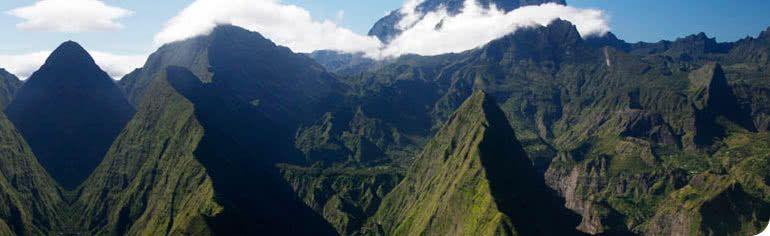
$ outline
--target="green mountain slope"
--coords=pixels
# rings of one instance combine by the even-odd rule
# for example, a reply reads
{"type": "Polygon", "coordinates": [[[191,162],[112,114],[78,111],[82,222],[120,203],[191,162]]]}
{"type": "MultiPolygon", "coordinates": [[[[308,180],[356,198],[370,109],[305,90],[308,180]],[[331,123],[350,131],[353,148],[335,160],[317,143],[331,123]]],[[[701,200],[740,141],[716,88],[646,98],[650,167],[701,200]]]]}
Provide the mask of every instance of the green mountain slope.
{"type": "MultiPolygon", "coordinates": [[[[754,235],[770,220],[769,136],[770,112],[769,32],[731,43],[719,43],[703,34],[655,43],[628,44],[612,36],[583,39],[573,24],[558,19],[547,26],[523,29],[480,48],[460,53],[427,57],[412,55],[357,68],[335,60],[335,55],[320,55],[351,72],[344,76],[333,76],[305,55],[296,54],[256,34],[234,26],[218,26],[211,34],[165,45],[149,58],[146,65],[123,78],[119,85],[137,111],[112,144],[102,162],[78,189],[61,191],[41,167],[11,123],[0,116],[0,235],[78,234],[85,235],[246,235],[269,234],[325,235],[569,235],[578,233],[617,235],[754,235]]],[[[0,73],[7,83],[0,83],[0,104],[12,100],[15,77],[0,73]]],[[[65,60],[81,67],[83,62],[65,60]]]]}
{"type": "Polygon", "coordinates": [[[297,234],[329,235],[336,234],[332,226],[297,197],[276,166],[280,162],[302,162],[301,154],[293,148],[292,135],[299,122],[314,113],[314,106],[331,93],[335,81],[311,60],[272,43],[256,33],[232,26],[220,26],[209,35],[166,45],[152,56],[145,67],[127,76],[121,84],[139,111],[112,147],[105,160],[79,191],[78,203],[73,210],[85,214],[77,223],[87,226],[80,231],[101,234],[212,234],[219,235],[293,232],[297,234]],[[292,221],[303,221],[303,227],[292,227],[292,221]]]}
{"type": "Polygon", "coordinates": [[[25,141],[3,114],[0,114],[0,235],[47,235],[54,234],[60,230],[63,225],[62,221],[64,217],[59,210],[64,206],[64,201],[58,186],[38,163],[25,141]]]}
{"type": "Polygon", "coordinates": [[[239,102],[230,94],[221,92],[216,76],[210,84],[203,84],[192,72],[180,67],[169,67],[166,73],[158,75],[147,91],[137,113],[95,174],[91,176],[80,192],[77,206],[84,215],[80,222],[88,227],[82,230],[98,234],[152,234],[157,235],[212,234],[217,235],[292,232],[300,234],[333,234],[333,229],[295,196],[289,185],[282,179],[274,163],[282,155],[279,150],[286,151],[269,135],[267,120],[258,116],[251,104],[239,102]],[[302,221],[304,226],[300,228],[289,227],[292,219],[302,221]],[[259,134],[253,130],[263,130],[259,134]]]}
{"type": "Polygon", "coordinates": [[[162,235],[211,234],[205,223],[207,218],[222,212],[222,207],[215,201],[212,180],[206,173],[206,168],[194,157],[194,152],[204,133],[204,129],[194,115],[194,105],[175,91],[168,82],[169,72],[156,75],[144,99],[138,104],[137,113],[117,139],[104,160],[78,191],[79,195],[73,210],[81,216],[77,221],[71,222],[72,226],[83,226],[75,231],[99,235],[162,235]]]}
{"type": "MultiPolygon", "coordinates": [[[[712,168],[715,152],[724,149],[726,140],[736,132],[767,133],[768,76],[764,57],[769,42],[766,34],[732,43],[719,43],[701,34],[676,40],[650,44],[627,44],[616,39],[603,42],[582,39],[573,24],[556,20],[548,26],[526,29],[494,41],[479,49],[456,54],[431,57],[406,56],[366,72],[342,78],[354,91],[353,106],[377,123],[368,127],[380,134],[398,134],[399,139],[379,139],[390,135],[360,135],[367,140],[377,140],[375,147],[397,166],[408,166],[412,161],[409,156],[392,150],[414,151],[428,137],[477,89],[483,89],[496,98],[536,169],[545,175],[546,183],[566,199],[566,206],[583,217],[579,230],[590,233],[645,234],[647,225],[669,194],[687,185],[690,180],[712,168]]],[[[303,138],[300,147],[350,164],[352,149],[347,140],[360,128],[348,121],[343,110],[321,118],[317,125],[306,128],[304,133],[317,139],[303,138]]],[[[738,152],[732,158],[739,159],[746,156],[738,152]]]]}
{"type": "Polygon", "coordinates": [[[570,232],[570,227],[559,229],[558,225],[570,225],[561,218],[547,217],[560,215],[553,211],[546,187],[538,182],[538,177],[516,139],[503,112],[499,109],[493,99],[482,92],[476,92],[453,114],[445,125],[427,145],[406,175],[405,179],[386,197],[373,219],[373,230],[385,235],[540,235],[558,232],[570,232]]]}
{"type": "Polygon", "coordinates": [[[389,167],[349,168],[328,168],[304,167],[289,165],[281,165],[281,171],[284,177],[290,184],[299,197],[309,206],[321,215],[327,221],[332,224],[340,235],[356,235],[369,218],[375,214],[382,200],[399,182],[403,177],[401,171],[389,167]]]}

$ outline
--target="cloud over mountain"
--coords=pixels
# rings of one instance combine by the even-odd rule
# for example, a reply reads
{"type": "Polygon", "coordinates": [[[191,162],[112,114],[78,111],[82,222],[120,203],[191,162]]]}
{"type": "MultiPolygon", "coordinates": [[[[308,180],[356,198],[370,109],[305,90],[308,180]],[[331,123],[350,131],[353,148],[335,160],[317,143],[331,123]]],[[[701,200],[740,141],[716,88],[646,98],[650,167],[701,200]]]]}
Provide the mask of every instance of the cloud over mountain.
{"type": "Polygon", "coordinates": [[[308,11],[298,6],[284,4],[278,0],[196,0],[169,21],[164,29],[155,36],[155,41],[158,45],[209,33],[218,24],[232,24],[259,32],[278,44],[286,46],[297,52],[310,52],[323,49],[345,52],[362,52],[369,57],[376,58],[396,57],[405,54],[433,55],[464,51],[478,47],[521,28],[548,24],[557,18],[565,19],[575,24],[582,35],[604,34],[609,31],[607,16],[600,10],[578,8],[554,4],[547,4],[523,7],[507,13],[493,6],[489,9],[483,7],[473,0],[466,0],[464,9],[458,14],[449,14],[444,8],[438,11],[423,13],[413,10],[420,4],[421,0],[406,0],[400,12],[404,16],[398,26],[405,31],[386,45],[374,37],[361,35],[339,26],[330,20],[318,21],[313,19],[308,11]]]}
{"type": "Polygon", "coordinates": [[[118,7],[110,6],[99,0],[41,0],[32,5],[13,9],[7,12],[7,14],[23,19],[23,22],[17,24],[17,28],[27,31],[66,32],[114,31],[123,28],[123,25],[116,20],[131,15],[131,11],[118,7]]]}
{"type": "MultiPolygon", "coordinates": [[[[400,10],[404,16],[398,27],[405,31],[390,42],[388,46],[382,51],[381,56],[396,56],[404,54],[436,55],[463,51],[479,47],[493,40],[522,28],[540,25],[544,26],[557,19],[567,20],[575,24],[582,36],[607,34],[609,28],[606,15],[601,10],[581,9],[552,3],[535,6],[525,6],[506,13],[494,7],[487,9],[472,0],[467,0],[461,13],[453,16],[444,9],[423,14],[413,11],[400,10]]],[[[405,7],[414,5],[413,1],[408,1],[405,7]]]]}
{"type": "Polygon", "coordinates": [[[158,45],[209,33],[218,24],[233,24],[253,31],[257,31],[278,44],[288,47],[297,52],[309,52],[319,49],[329,49],[348,52],[377,50],[381,45],[377,38],[357,34],[350,30],[339,26],[331,20],[316,21],[312,19],[309,11],[298,6],[284,4],[277,0],[196,0],[168,22],[164,29],[155,36],[155,41],[158,45]]]}

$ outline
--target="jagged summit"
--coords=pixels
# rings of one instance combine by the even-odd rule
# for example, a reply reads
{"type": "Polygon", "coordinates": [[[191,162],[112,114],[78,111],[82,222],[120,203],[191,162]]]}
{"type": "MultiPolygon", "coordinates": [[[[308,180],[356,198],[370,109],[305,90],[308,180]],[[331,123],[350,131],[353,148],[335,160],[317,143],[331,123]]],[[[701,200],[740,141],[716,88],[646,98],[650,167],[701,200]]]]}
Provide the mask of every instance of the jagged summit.
{"type": "Polygon", "coordinates": [[[595,53],[582,46],[586,45],[575,25],[566,20],[556,19],[547,26],[543,26],[521,29],[516,32],[492,41],[485,46],[481,48],[482,58],[494,61],[503,61],[507,63],[509,59],[515,61],[521,60],[550,61],[556,62],[580,60],[585,61],[595,57],[595,53]]]}
{"type": "Polygon", "coordinates": [[[96,65],[93,59],[84,48],[72,41],[67,41],[52,52],[44,65],[29,78],[17,92],[15,98],[5,110],[8,117],[20,131],[43,166],[64,188],[74,188],[84,180],[101,160],[114,139],[133,114],[133,109],[110,77],[96,65]]]}

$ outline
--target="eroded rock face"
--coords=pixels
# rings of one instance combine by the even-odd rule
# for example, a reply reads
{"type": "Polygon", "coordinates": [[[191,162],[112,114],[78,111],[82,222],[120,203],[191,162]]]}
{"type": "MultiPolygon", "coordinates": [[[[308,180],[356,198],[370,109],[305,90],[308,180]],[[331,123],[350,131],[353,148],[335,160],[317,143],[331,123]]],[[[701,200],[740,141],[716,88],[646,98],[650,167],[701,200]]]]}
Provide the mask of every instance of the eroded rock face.
{"type": "MultiPolygon", "coordinates": [[[[577,161],[569,154],[564,153],[555,158],[545,175],[546,184],[557,191],[565,200],[565,206],[581,215],[583,220],[578,227],[580,231],[592,234],[641,232],[638,228],[645,222],[651,209],[640,209],[644,206],[633,206],[625,204],[649,204],[647,197],[662,194],[685,185],[687,180],[686,174],[680,171],[662,172],[653,171],[649,172],[619,171],[616,166],[620,159],[616,157],[605,156],[582,161],[577,161]],[[626,202],[622,199],[632,199],[626,202]]],[[[653,162],[648,166],[655,166],[653,162]]]]}
{"type": "Polygon", "coordinates": [[[626,137],[633,137],[645,139],[653,143],[658,143],[666,145],[680,145],[680,137],[675,134],[675,132],[671,126],[665,122],[664,118],[659,114],[651,111],[631,109],[623,113],[620,117],[619,127],[623,127],[623,131],[621,131],[620,135],[626,137]]]}

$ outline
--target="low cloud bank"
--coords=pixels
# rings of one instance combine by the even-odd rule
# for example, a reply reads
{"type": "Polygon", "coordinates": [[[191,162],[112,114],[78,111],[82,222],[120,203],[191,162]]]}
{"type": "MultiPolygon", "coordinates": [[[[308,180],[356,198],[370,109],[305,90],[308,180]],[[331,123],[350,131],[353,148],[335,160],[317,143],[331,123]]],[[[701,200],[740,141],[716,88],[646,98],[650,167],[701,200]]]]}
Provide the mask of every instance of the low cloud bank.
{"type": "MultiPolygon", "coordinates": [[[[121,55],[98,51],[89,51],[95,62],[110,76],[114,79],[120,79],[126,74],[143,65],[147,57],[146,55],[121,55]]],[[[52,51],[41,51],[31,53],[6,55],[0,54],[0,68],[3,68],[22,79],[26,79],[40,68],[52,51]]]]}

